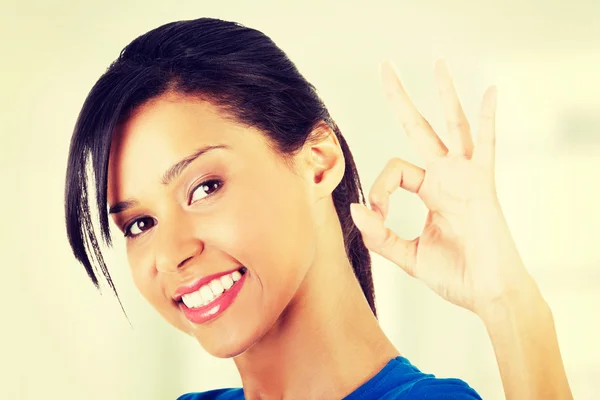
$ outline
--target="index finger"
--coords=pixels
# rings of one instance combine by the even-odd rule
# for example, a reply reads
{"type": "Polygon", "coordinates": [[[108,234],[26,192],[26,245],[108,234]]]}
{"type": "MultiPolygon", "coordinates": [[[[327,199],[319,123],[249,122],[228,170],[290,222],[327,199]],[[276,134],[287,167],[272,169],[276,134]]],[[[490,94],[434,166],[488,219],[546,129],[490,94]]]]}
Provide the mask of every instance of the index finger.
{"type": "Polygon", "coordinates": [[[442,141],[432,128],[429,123],[419,112],[409,97],[404,88],[393,65],[389,60],[381,64],[381,68],[383,83],[385,91],[393,106],[400,123],[410,139],[414,144],[416,149],[423,158],[426,163],[430,163],[439,157],[445,156],[448,150],[442,141]]]}
{"type": "Polygon", "coordinates": [[[389,200],[392,193],[399,187],[414,193],[418,193],[425,177],[425,171],[421,168],[399,158],[394,158],[389,160],[386,166],[375,180],[369,192],[369,203],[374,210],[379,212],[384,219],[387,217],[389,200]]]}

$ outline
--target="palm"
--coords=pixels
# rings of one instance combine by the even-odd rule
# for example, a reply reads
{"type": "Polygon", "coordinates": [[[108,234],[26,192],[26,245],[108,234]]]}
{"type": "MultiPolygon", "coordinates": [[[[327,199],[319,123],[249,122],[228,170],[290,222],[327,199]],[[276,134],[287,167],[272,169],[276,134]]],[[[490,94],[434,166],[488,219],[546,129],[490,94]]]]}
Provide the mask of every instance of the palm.
{"type": "Polygon", "coordinates": [[[424,202],[429,211],[422,233],[416,243],[416,253],[414,266],[412,274],[425,282],[444,297],[455,303],[470,304],[471,300],[457,295],[462,287],[468,287],[472,290],[473,274],[478,272],[466,267],[467,262],[465,248],[465,242],[471,241],[466,235],[465,221],[469,220],[471,211],[468,204],[482,195],[472,192],[474,188],[483,187],[476,182],[481,179],[465,157],[446,158],[440,160],[426,171],[424,180],[418,194],[424,202]]]}
{"type": "Polygon", "coordinates": [[[495,98],[494,90],[489,90],[484,97],[481,114],[481,130],[474,145],[469,127],[444,64],[437,64],[436,75],[448,122],[450,151],[412,104],[394,73],[388,69],[386,90],[395,106],[402,125],[425,161],[424,169],[399,159],[392,159],[374,183],[369,196],[372,210],[353,206],[353,216],[367,247],[399,265],[411,275],[421,280],[443,297],[456,304],[474,310],[478,299],[496,296],[503,290],[502,283],[507,271],[499,260],[502,252],[516,254],[495,193],[494,174],[494,120],[495,98]],[[412,241],[403,240],[383,225],[387,214],[390,194],[399,186],[417,194],[428,208],[429,212],[422,234],[412,241]]]}
{"type": "MultiPolygon", "coordinates": [[[[458,238],[452,227],[448,228],[448,223],[440,213],[429,211],[427,221],[416,245],[415,263],[412,270],[413,276],[423,281],[445,298],[452,298],[452,293],[456,293],[456,288],[467,284],[463,244],[458,238]]],[[[457,302],[464,303],[469,299],[453,299],[457,302]]]]}

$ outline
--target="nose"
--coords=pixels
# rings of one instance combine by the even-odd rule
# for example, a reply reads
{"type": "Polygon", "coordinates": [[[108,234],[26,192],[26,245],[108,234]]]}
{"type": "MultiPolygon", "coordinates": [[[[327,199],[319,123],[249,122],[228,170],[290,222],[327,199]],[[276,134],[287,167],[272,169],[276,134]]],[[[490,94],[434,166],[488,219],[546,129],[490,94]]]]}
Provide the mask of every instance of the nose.
{"type": "Polygon", "coordinates": [[[202,253],[204,247],[204,243],[196,234],[192,219],[188,216],[180,214],[170,215],[169,220],[164,219],[158,223],[157,227],[155,247],[155,258],[156,268],[159,272],[168,273],[173,273],[184,267],[188,262],[196,256],[202,253]]]}

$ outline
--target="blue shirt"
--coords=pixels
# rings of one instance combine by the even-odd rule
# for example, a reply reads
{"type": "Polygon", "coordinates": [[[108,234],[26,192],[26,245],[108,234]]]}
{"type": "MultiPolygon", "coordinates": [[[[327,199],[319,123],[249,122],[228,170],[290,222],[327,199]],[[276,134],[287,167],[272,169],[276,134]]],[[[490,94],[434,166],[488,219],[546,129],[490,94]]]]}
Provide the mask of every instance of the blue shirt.
{"type": "MultiPolygon", "coordinates": [[[[399,356],[389,361],[387,365],[372,378],[363,384],[343,400],[405,400],[416,399],[439,400],[481,400],[480,396],[466,383],[460,379],[450,378],[437,378],[431,374],[426,374],[410,363],[408,359],[399,356]]],[[[244,396],[241,388],[233,389],[220,389],[199,393],[189,393],[181,396],[176,400],[243,400],[244,396]]]]}

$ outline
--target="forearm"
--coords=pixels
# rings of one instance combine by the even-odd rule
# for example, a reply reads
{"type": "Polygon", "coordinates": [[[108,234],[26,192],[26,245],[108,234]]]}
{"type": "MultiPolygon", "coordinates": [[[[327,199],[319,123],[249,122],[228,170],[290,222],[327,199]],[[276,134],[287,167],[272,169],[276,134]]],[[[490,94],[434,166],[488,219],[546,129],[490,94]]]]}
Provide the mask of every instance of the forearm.
{"type": "Polygon", "coordinates": [[[548,305],[541,295],[536,285],[532,283],[522,290],[517,291],[487,309],[482,318],[492,342],[499,368],[505,393],[507,399],[529,399],[533,400],[572,399],[572,396],[562,361],[552,314],[548,305]]]}

